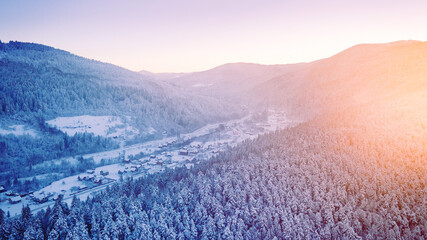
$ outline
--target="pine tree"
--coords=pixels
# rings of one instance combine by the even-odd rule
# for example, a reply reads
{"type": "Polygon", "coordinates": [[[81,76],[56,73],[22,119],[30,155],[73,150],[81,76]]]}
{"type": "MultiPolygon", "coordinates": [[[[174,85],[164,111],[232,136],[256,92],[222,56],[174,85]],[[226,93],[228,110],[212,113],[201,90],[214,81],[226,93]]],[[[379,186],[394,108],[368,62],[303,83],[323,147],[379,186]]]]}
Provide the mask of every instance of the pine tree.
{"type": "Polygon", "coordinates": [[[59,236],[58,232],[54,229],[50,231],[48,236],[48,240],[59,240],[60,238],[60,234],[59,236]]]}
{"type": "Polygon", "coordinates": [[[54,229],[57,235],[58,233],[59,238],[61,239],[65,239],[65,236],[66,238],[68,232],[68,228],[69,228],[65,218],[62,213],[62,210],[58,216],[58,218],[55,223],[53,227],[53,231],[54,229]]]}
{"type": "Polygon", "coordinates": [[[11,238],[14,239],[23,239],[25,230],[25,227],[24,223],[21,218],[16,218],[13,222],[13,224],[11,234],[11,238]]]}
{"type": "Polygon", "coordinates": [[[1,226],[3,222],[5,217],[4,215],[5,215],[3,210],[1,208],[0,211],[0,224],[1,226]]]}
{"type": "Polygon", "coordinates": [[[85,225],[82,221],[78,221],[72,230],[68,232],[66,239],[69,240],[89,240],[90,238],[85,225]]]}
{"type": "Polygon", "coordinates": [[[92,213],[91,222],[91,238],[95,240],[101,239],[100,238],[100,227],[96,217],[94,213],[92,213]]]}
{"type": "Polygon", "coordinates": [[[37,218],[35,218],[35,219],[29,226],[26,230],[24,234],[24,239],[30,240],[30,239],[34,240],[43,239],[44,237],[40,220],[37,218]]]}

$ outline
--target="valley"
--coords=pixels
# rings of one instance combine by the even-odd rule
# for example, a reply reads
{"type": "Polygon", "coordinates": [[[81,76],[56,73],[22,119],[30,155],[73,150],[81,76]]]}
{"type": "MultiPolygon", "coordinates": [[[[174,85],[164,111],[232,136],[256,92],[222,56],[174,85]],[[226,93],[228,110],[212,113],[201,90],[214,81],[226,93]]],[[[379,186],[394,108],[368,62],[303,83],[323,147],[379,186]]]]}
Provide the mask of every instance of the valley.
{"type": "MultiPolygon", "coordinates": [[[[12,193],[6,189],[0,196],[1,201],[0,207],[3,211],[8,212],[13,216],[20,214],[21,208],[28,205],[33,213],[53,205],[59,196],[63,197],[63,201],[70,204],[74,196],[84,200],[91,195],[122,179],[145,177],[152,174],[163,172],[167,169],[183,168],[190,168],[201,161],[205,161],[218,154],[234,147],[246,140],[256,138],[260,135],[293,126],[298,123],[288,120],[284,112],[271,110],[263,113],[252,113],[240,119],[214,124],[207,125],[190,133],[180,135],[176,137],[166,137],[156,140],[128,146],[123,146],[118,149],[82,155],[76,158],[70,157],[53,160],[34,167],[35,168],[44,168],[55,164],[59,165],[65,162],[72,165],[78,163],[78,158],[90,159],[100,166],[80,174],[66,177],[58,180],[39,190],[23,193],[12,193]],[[104,165],[107,161],[114,164],[104,165]]],[[[93,117],[85,117],[85,119],[93,119],[93,117]]]]}
{"type": "Polygon", "coordinates": [[[272,65],[229,63],[205,71],[181,74],[156,74],[145,71],[135,72],[112,65],[83,58],[61,50],[42,45],[18,42],[0,43],[0,90],[0,135],[0,237],[25,240],[24,235],[40,239],[334,239],[425,239],[426,234],[427,118],[427,43],[419,41],[398,41],[385,44],[362,44],[351,47],[330,57],[307,63],[272,65]]]}

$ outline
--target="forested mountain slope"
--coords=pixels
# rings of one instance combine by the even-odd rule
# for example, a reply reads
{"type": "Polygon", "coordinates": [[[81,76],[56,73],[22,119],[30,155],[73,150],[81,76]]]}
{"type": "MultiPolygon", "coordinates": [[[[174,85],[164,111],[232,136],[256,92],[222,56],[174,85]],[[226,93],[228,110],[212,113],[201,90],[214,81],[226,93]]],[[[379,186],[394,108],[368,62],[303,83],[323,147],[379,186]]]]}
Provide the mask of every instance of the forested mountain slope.
{"type": "Polygon", "coordinates": [[[61,116],[82,115],[86,114],[97,115],[127,115],[133,117],[136,127],[153,127],[160,130],[187,131],[199,127],[208,122],[229,118],[233,115],[233,107],[230,103],[226,107],[220,105],[212,98],[191,96],[183,92],[178,92],[169,85],[146,78],[140,74],[112,65],[79,57],[64,51],[37,44],[16,42],[0,43],[0,115],[4,117],[18,114],[31,117],[40,112],[46,119],[61,116]],[[222,111],[226,108],[230,111],[222,111]]]}
{"type": "Polygon", "coordinates": [[[321,239],[424,239],[426,232],[426,157],[425,135],[404,135],[397,137],[400,131],[391,127],[391,120],[382,125],[373,125],[369,119],[364,119],[358,114],[370,112],[363,108],[352,113],[344,112],[304,123],[293,128],[267,135],[233,149],[190,170],[179,169],[147,178],[118,184],[86,202],[75,200],[70,207],[59,202],[52,208],[32,216],[24,208],[22,218],[4,220],[0,231],[7,237],[63,238],[124,239],[321,239]]]}

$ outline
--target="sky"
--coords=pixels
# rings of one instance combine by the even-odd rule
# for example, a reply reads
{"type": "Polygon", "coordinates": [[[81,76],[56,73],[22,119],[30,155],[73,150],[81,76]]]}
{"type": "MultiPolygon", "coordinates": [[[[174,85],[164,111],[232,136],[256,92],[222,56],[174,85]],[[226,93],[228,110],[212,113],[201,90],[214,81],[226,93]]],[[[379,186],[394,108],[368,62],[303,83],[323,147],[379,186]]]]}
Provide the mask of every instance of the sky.
{"type": "Polygon", "coordinates": [[[77,55],[118,65],[134,71],[146,70],[153,72],[189,72],[206,70],[222,64],[233,62],[248,62],[266,64],[282,64],[313,61],[331,56],[351,46],[362,43],[381,43],[407,39],[427,41],[427,1],[423,0],[372,0],[368,1],[326,0],[321,1],[307,0],[292,1],[286,0],[144,0],[137,1],[87,0],[41,0],[37,1],[21,0],[0,0],[0,38],[1,42],[19,41],[40,43],[68,51],[77,55]]]}

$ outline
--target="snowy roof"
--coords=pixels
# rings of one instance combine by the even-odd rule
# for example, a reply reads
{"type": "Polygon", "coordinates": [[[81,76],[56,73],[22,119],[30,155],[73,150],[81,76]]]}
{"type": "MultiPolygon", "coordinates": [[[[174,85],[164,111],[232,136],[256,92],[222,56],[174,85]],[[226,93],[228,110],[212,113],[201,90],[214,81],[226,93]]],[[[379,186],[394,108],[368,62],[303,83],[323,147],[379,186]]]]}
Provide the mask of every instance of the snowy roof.
{"type": "Polygon", "coordinates": [[[46,197],[46,195],[38,192],[37,192],[33,194],[33,197],[40,200],[46,197]]]}
{"type": "Polygon", "coordinates": [[[19,196],[14,196],[16,197],[12,197],[10,200],[14,202],[22,201],[20,200],[23,199],[19,196]]]}

